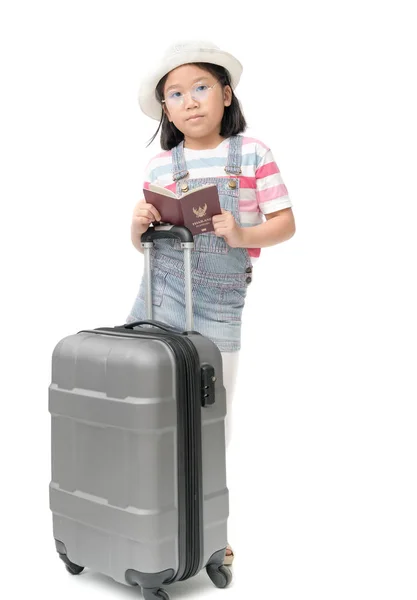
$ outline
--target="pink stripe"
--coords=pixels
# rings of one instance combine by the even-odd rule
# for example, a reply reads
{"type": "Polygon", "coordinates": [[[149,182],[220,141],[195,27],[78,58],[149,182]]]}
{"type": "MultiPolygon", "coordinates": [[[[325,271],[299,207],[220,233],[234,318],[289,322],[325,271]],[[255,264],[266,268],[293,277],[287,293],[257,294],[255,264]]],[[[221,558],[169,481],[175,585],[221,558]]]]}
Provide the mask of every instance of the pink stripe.
{"type": "MultiPolygon", "coordinates": [[[[165,189],[168,189],[174,192],[176,192],[176,184],[174,181],[173,183],[169,185],[163,186],[165,189]]],[[[149,189],[150,185],[150,183],[149,181],[145,181],[143,184],[143,188],[148,189],[149,189]]]]}
{"type": "Polygon", "coordinates": [[[263,178],[270,175],[275,174],[280,172],[278,167],[276,163],[273,161],[269,163],[265,165],[264,165],[256,170],[256,178],[259,179],[263,178]]]}
{"type": "Polygon", "coordinates": [[[259,191],[256,193],[259,204],[282,197],[288,195],[288,191],[284,183],[261,191],[259,191]]]}
{"type": "Polygon", "coordinates": [[[252,199],[240,199],[239,206],[240,210],[244,212],[258,212],[258,202],[256,198],[252,199]]]}
{"type": "Polygon", "coordinates": [[[254,143],[258,144],[264,148],[268,150],[270,148],[261,141],[257,139],[248,137],[244,137],[243,136],[242,145],[250,144],[248,143],[254,143]]]}
{"type": "Polygon", "coordinates": [[[170,190],[174,192],[175,194],[176,192],[176,182],[174,182],[166,186],[164,186],[165,188],[170,190]]]}
{"type": "Polygon", "coordinates": [[[245,177],[241,176],[240,178],[239,176],[239,182],[240,188],[251,189],[256,189],[256,178],[254,177],[245,177]]]}
{"type": "Polygon", "coordinates": [[[249,248],[248,251],[249,256],[256,258],[257,258],[260,256],[261,250],[260,248],[249,248]]]}

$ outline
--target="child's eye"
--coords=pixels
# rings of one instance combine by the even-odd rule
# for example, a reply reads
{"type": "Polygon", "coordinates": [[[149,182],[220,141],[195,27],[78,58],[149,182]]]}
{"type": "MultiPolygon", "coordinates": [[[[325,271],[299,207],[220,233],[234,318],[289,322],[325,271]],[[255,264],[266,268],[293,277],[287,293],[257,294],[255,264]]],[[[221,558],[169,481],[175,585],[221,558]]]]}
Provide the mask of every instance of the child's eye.
{"type": "Polygon", "coordinates": [[[204,91],[207,89],[207,85],[202,84],[200,85],[195,88],[197,92],[204,91]]]}
{"type": "Polygon", "coordinates": [[[180,98],[182,94],[180,92],[174,91],[169,94],[169,98],[180,98]]]}

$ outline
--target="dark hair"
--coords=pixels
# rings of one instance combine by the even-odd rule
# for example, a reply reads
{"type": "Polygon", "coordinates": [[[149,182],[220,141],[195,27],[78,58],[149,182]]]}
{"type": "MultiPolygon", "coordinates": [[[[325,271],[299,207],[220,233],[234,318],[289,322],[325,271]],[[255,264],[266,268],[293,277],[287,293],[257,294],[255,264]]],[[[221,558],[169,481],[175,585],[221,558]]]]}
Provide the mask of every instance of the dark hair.
{"type": "MultiPolygon", "coordinates": [[[[225,108],[221,124],[220,135],[225,138],[235,135],[245,131],[247,125],[237,98],[232,89],[232,101],[230,106],[225,108]]],[[[172,123],[168,119],[163,110],[159,125],[157,130],[147,145],[148,146],[152,143],[161,128],[161,135],[160,144],[162,149],[166,150],[170,150],[181,142],[184,138],[184,134],[172,123]]],[[[229,73],[224,67],[210,63],[190,63],[209,72],[219,81],[223,88],[227,85],[231,86],[229,73]]],[[[168,72],[158,83],[155,90],[155,94],[158,101],[162,103],[164,86],[169,74],[168,72]]]]}

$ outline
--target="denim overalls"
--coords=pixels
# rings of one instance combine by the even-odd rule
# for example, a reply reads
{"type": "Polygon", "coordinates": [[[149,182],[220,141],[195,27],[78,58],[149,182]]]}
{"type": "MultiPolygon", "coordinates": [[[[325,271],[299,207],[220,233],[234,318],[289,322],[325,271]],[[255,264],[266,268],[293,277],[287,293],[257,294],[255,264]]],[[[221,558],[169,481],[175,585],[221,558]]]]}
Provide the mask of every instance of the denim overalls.
{"type": "MultiPolygon", "coordinates": [[[[248,286],[252,279],[252,264],[247,249],[229,247],[223,238],[219,238],[214,233],[198,234],[194,239],[195,247],[191,255],[193,299],[194,329],[214,342],[223,353],[240,350],[241,338],[241,318],[248,286]]],[[[183,254],[179,240],[155,240],[151,253],[152,269],[153,318],[184,330],[185,323],[184,269],[183,254]]],[[[180,195],[184,192],[202,185],[216,183],[218,190],[221,207],[232,213],[238,225],[240,225],[239,202],[239,175],[241,171],[242,151],[242,136],[229,137],[229,149],[225,169],[227,177],[213,177],[189,179],[184,156],[183,142],[172,149],[173,180],[177,182],[177,194],[180,195]]],[[[127,321],[141,320],[146,318],[145,303],[145,281],[142,279],[138,295],[127,321]]]]}

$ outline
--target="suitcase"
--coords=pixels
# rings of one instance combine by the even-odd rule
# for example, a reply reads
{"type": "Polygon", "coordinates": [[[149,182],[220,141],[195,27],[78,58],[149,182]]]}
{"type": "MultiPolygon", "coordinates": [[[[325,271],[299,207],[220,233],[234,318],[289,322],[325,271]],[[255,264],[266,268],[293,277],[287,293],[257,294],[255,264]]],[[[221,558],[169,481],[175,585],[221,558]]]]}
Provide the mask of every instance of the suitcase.
{"type": "Polygon", "coordinates": [[[221,588],[228,587],[232,578],[230,569],[223,564],[227,542],[227,521],[229,513],[229,496],[226,481],[225,436],[226,400],[220,351],[212,341],[193,331],[191,280],[191,252],[194,245],[191,233],[184,227],[150,228],[140,239],[144,248],[147,320],[120,326],[83,330],[60,341],[54,349],[52,359],[52,378],[49,390],[49,411],[51,415],[51,435],[52,475],[50,486],[50,505],[56,550],[70,574],[78,575],[86,568],[102,573],[123,584],[141,587],[144,599],[170,599],[163,587],[193,577],[204,568],[215,585],[221,588]],[[152,319],[151,250],[155,238],[179,238],[184,254],[187,331],[182,332],[152,319]]]}

